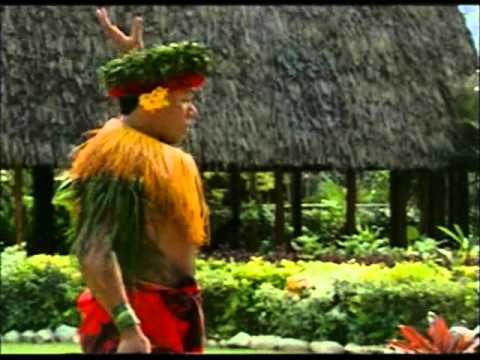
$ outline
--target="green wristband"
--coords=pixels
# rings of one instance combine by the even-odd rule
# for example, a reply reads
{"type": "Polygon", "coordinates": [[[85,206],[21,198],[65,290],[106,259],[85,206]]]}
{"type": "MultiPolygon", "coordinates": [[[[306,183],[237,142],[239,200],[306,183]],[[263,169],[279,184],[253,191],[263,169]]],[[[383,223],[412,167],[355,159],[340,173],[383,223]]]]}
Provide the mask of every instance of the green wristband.
{"type": "Polygon", "coordinates": [[[140,324],[140,321],[133,310],[129,304],[123,303],[113,309],[112,313],[113,317],[113,321],[117,328],[120,333],[126,329],[127,329],[136,325],[140,324]]]}

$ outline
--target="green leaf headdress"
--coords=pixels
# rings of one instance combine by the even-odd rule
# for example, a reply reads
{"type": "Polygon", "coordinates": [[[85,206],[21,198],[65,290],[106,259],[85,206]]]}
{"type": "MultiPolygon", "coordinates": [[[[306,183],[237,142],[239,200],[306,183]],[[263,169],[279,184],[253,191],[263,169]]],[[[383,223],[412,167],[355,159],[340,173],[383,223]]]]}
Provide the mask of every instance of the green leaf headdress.
{"type": "Polygon", "coordinates": [[[212,54],[206,46],[195,42],[186,41],[161,45],[135,51],[109,61],[98,69],[100,78],[110,97],[119,97],[129,95],[137,96],[141,94],[150,92],[158,86],[162,86],[172,90],[182,88],[199,88],[204,84],[206,77],[211,74],[213,63],[212,54]]]}

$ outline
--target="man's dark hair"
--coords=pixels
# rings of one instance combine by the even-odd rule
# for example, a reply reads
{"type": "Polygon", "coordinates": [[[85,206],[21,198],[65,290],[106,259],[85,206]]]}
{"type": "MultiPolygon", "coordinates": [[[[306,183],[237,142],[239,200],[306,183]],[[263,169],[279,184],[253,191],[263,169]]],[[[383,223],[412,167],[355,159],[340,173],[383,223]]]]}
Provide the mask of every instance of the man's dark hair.
{"type": "Polygon", "coordinates": [[[120,111],[122,115],[128,115],[135,110],[135,109],[138,105],[138,100],[139,100],[138,96],[127,95],[127,96],[120,97],[119,100],[120,111]]]}

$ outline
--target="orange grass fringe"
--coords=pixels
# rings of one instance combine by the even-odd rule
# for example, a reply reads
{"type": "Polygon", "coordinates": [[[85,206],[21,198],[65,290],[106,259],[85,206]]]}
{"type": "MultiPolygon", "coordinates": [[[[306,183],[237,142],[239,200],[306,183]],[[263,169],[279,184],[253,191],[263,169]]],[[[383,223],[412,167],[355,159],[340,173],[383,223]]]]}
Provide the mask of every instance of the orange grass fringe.
{"type": "Polygon", "coordinates": [[[70,172],[73,181],[83,182],[97,175],[105,174],[126,181],[142,180],[144,188],[145,197],[156,211],[184,228],[189,239],[198,246],[203,245],[209,241],[209,232],[208,207],[204,197],[202,183],[197,167],[191,155],[177,148],[161,142],[124,124],[118,119],[112,119],[106,123],[104,127],[89,132],[91,137],[77,148],[70,172]]]}

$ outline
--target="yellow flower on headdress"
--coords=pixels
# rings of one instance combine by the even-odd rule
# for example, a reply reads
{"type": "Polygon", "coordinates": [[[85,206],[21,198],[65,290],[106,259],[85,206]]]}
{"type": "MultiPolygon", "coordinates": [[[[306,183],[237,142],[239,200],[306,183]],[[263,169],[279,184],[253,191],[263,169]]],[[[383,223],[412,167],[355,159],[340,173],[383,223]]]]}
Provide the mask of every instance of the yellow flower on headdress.
{"type": "Polygon", "coordinates": [[[151,92],[146,94],[142,94],[139,99],[139,104],[142,109],[146,111],[153,112],[161,109],[166,107],[170,105],[169,101],[167,99],[168,93],[168,89],[159,86],[151,92]]]}

